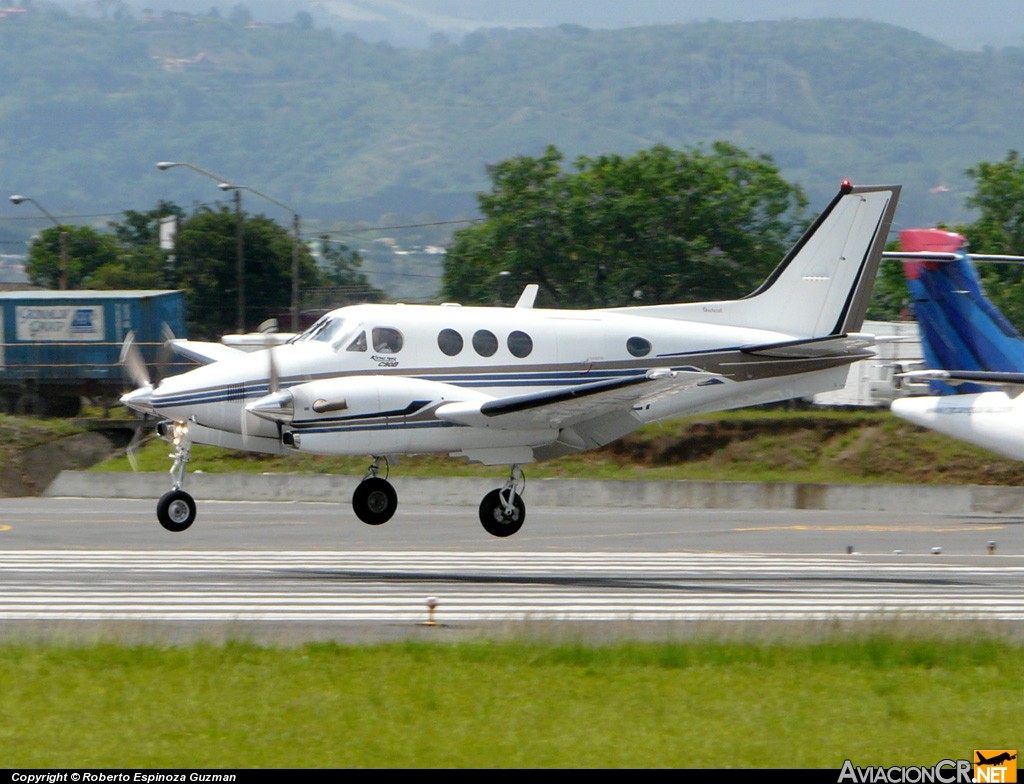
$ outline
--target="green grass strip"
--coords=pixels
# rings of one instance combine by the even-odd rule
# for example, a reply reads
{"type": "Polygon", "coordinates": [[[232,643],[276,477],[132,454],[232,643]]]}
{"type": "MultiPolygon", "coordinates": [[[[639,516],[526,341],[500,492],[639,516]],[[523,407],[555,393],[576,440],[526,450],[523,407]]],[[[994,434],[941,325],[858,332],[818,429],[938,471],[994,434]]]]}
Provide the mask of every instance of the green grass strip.
{"type": "Polygon", "coordinates": [[[997,639],[904,639],[873,637],[804,643],[695,641],[674,643],[546,644],[523,642],[398,643],[357,646],[322,643],[277,648],[245,643],[168,646],[7,644],[0,647],[0,757],[5,767],[396,768],[840,768],[845,758],[857,765],[932,765],[943,759],[968,759],[974,748],[1019,748],[1024,647],[997,639]]]}

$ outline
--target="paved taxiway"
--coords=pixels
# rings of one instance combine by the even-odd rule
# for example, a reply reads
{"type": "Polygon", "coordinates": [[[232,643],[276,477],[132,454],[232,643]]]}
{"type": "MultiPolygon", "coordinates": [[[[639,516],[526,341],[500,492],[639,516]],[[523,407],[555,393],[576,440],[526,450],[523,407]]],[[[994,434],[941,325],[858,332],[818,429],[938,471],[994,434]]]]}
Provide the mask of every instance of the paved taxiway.
{"type": "Polygon", "coordinates": [[[0,500],[0,636],[44,628],[48,632],[118,627],[194,636],[209,632],[301,638],[377,639],[552,622],[637,630],[667,629],[665,625],[723,621],[974,620],[1024,625],[1024,518],[1018,516],[786,510],[617,509],[530,507],[525,527],[515,537],[496,539],[482,531],[473,506],[404,506],[390,523],[372,528],[356,521],[348,504],[200,501],[198,521],[186,533],[170,534],[155,523],[152,500],[21,498],[0,500]],[[427,597],[437,598],[437,608],[428,611],[427,597]]]}

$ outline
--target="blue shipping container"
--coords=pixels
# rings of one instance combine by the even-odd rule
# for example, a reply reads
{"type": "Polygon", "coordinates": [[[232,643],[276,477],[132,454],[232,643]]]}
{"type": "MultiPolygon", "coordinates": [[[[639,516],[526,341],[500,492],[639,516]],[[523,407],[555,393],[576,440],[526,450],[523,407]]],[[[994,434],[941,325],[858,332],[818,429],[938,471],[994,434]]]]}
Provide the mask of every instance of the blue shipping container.
{"type": "Polygon", "coordinates": [[[186,337],[184,292],[172,290],[102,291],[46,291],[0,291],[0,406],[8,411],[67,414],[76,398],[118,394],[126,387],[119,358],[124,337],[133,330],[147,362],[154,363],[164,339],[164,324],[177,337],[186,337]]]}

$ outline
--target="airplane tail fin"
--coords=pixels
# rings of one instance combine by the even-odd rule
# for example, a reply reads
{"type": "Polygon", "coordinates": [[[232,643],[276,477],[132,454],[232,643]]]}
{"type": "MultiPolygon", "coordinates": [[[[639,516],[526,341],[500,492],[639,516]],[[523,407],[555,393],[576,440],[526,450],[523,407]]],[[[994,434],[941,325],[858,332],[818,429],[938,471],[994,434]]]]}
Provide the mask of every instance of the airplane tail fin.
{"type": "Polygon", "coordinates": [[[810,227],[759,289],[740,300],[626,308],[620,310],[630,314],[679,319],[768,330],[799,338],[837,336],[860,331],[900,192],[900,185],[854,187],[845,182],[838,194],[810,227]]]}
{"type": "MultiPolygon", "coordinates": [[[[900,233],[902,251],[910,252],[953,253],[952,261],[909,260],[904,262],[904,270],[919,331],[925,362],[930,369],[944,370],[1001,372],[1024,372],[1024,339],[996,307],[984,296],[976,271],[966,251],[966,239],[961,235],[936,229],[912,229],[900,233]]],[[[934,380],[929,382],[934,394],[970,394],[992,388],[970,383],[960,383],[955,386],[934,380]]]]}

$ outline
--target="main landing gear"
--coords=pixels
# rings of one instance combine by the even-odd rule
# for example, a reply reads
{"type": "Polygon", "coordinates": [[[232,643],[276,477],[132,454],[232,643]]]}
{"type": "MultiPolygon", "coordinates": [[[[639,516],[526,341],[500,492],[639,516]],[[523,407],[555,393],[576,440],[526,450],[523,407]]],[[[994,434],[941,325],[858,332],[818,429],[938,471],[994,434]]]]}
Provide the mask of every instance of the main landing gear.
{"type": "Polygon", "coordinates": [[[376,457],[353,494],[352,503],[354,511],[360,520],[369,525],[380,525],[391,519],[397,507],[397,494],[393,487],[387,480],[389,465],[386,457],[376,457]],[[381,460],[384,464],[385,477],[381,478],[379,474],[381,460]]]}
{"type": "Polygon", "coordinates": [[[196,516],[196,504],[191,495],[181,489],[184,480],[186,466],[190,458],[191,439],[187,423],[182,422],[162,423],[158,427],[159,434],[170,439],[176,451],[169,455],[174,461],[170,471],[173,481],[173,489],[162,496],[157,503],[157,519],[167,531],[180,532],[190,527],[196,516]]]}
{"type": "MultiPolygon", "coordinates": [[[[521,496],[525,486],[525,478],[519,466],[513,465],[508,479],[502,488],[496,489],[484,496],[479,508],[479,518],[486,532],[498,537],[508,537],[519,531],[525,521],[526,509],[521,496]]],[[[388,462],[385,457],[376,457],[353,494],[352,503],[355,514],[363,522],[372,525],[380,525],[391,519],[397,507],[397,493],[387,480],[388,462]],[[379,476],[383,462],[384,477],[379,476]]]]}
{"type": "Polygon", "coordinates": [[[512,465],[508,479],[502,488],[493,490],[484,496],[479,508],[479,518],[485,530],[492,535],[499,537],[508,537],[518,532],[525,520],[526,510],[521,495],[525,487],[525,478],[519,466],[512,465]]]}

